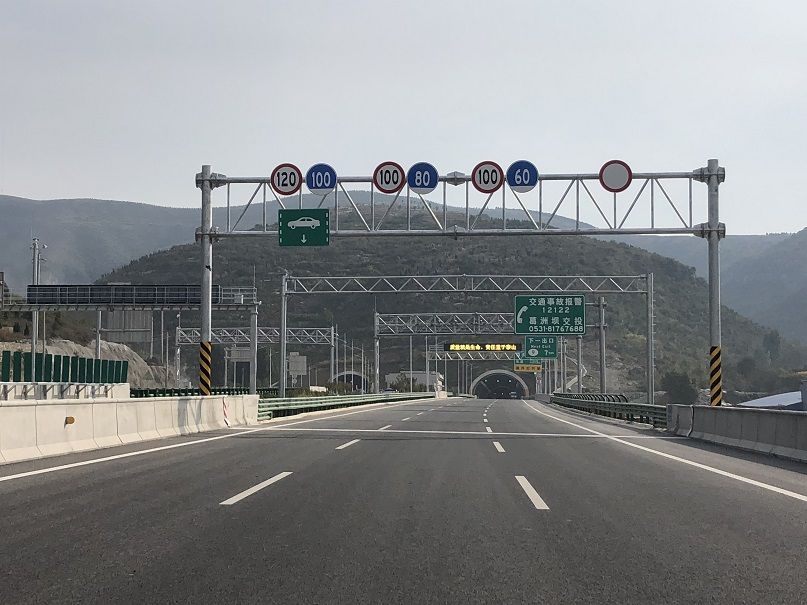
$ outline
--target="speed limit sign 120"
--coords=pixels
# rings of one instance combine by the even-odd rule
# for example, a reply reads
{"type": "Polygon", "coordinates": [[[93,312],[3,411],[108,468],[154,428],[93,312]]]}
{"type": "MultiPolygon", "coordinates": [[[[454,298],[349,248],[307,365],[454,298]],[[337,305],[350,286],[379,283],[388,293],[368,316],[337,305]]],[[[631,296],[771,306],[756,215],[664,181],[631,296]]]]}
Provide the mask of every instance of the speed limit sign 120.
{"type": "Polygon", "coordinates": [[[496,163],[491,161],[482,161],[472,170],[472,182],[475,188],[482,193],[491,194],[498,190],[504,184],[504,176],[502,168],[496,163]]]}
{"type": "Polygon", "coordinates": [[[289,163],[284,163],[279,165],[272,171],[270,179],[272,189],[280,195],[291,195],[298,192],[302,185],[303,180],[301,170],[296,166],[289,163]]]}

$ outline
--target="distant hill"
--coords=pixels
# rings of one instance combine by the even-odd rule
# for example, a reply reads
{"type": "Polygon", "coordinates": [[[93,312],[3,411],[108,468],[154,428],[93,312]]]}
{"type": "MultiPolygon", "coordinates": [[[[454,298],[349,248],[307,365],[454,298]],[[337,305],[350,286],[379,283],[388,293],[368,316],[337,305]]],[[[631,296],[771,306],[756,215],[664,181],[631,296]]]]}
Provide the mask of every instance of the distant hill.
{"type": "MultiPolygon", "coordinates": [[[[4,271],[7,282],[13,290],[22,291],[31,279],[31,237],[36,236],[49,246],[42,256],[48,260],[42,265],[42,283],[86,283],[94,281],[102,274],[149,253],[179,244],[192,242],[200,221],[200,210],[196,208],[175,208],[123,201],[87,199],[34,200],[0,194],[0,271],[4,271]]],[[[262,221],[263,204],[252,204],[241,220],[238,227],[247,229],[262,221]]],[[[223,228],[227,221],[225,208],[215,208],[214,224],[223,228]]],[[[357,205],[369,204],[369,192],[356,191],[350,193],[357,205]]],[[[551,225],[561,228],[571,227],[575,221],[557,215],[551,225]]],[[[233,205],[231,209],[231,224],[236,225],[244,205],[233,205]]],[[[278,206],[274,200],[266,204],[270,223],[276,217],[278,206]]],[[[508,209],[508,220],[525,220],[523,210],[508,209]]],[[[319,203],[319,197],[303,195],[303,205],[308,208],[319,203]]],[[[483,215],[497,218],[501,217],[501,209],[488,208],[483,215]]],[[[423,215],[422,204],[413,200],[413,216],[423,215]]],[[[377,201],[387,203],[392,198],[378,194],[377,201]]],[[[539,220],[538,213],[533,212],[534,219],[539,220]]]]}
{"type": "MultiPolygon", "coordinates": [[[[252,284],[254,269],[262,302],[261,324],[278,324],[277,274],[285,268],[298,275],[355,275],[463,273],[518,274],[640,274],[652,270],[656,276],[657,367],[659,375],[678,368],[696,378],[701,387],[706,383],[707,321],[707,290],[705,282],[694,275],[694,270],[673,260],[629,246],[590,238],[562,237],[532,238],[527,249],[519,238],[499,237],[449,239],[428,237],[335,239],[327,249],[280,248],[276,242],[253,238],[221,240],[215,247],[215,281],[224,285],[252,284]]],[[[508,310],[513,303],[510,295],[473,295],[449,296],[297,296],[290,305],[290,325],[330,325],[335,321],[368,344],[371,340],[373,307],[382,312],[437,310],[452,311],[508,310]]],[[[727,383],[737,390],[763,390],[779,388],[776,377],[783,369],[801,367],[805,361],[805,350],[778,337],[771,339],[769,331],[729,309],[724,309],[724,345],[727,383]],[[759,365],[751,368],[745,358],[759,359],[759,365]],[[763,372],[766,387],[756,387],[763,372]]],[[[608,296],[609,354],[622,370],[621,387],[641,390],[644,349],[644,303],[641,296],[608,296]]],[[[105,276],[103,281],[156,281],[164,283],[198,282],[199,266],[198,249],[191,246],[179,246],[137,260],[105,276]]],[[[396,371],[406,364],[405,342],[386,341],[383,372],[396,371]]],[[[183,314],[183,326],[200,320],[183,314]]],[[[593,353],[587,353],[586,363],[592,364],[593,353]]],[[[586,338],[593,348],[594,334],[586,338]]]]}
{"type": "MultiPolygon", "coordinates": [[[[192,242],[200,220],[199,208],[177,208],[122,201],[85,199],[35,200],[10,196],[0,196],[0,267],[12,289],[20,291],[30,282],[30,237],[35,235],[48,245],[42,271],[42,282],[47,283],[86,283],[136,258],[179,244],[192,242]]],[[[771,260],[784,253],[787,258],[801,258],[802,242],[791,234],[730,235],[721,244],[723,303],[742,312],[761,324],[783,330],[793,338],[807,344],[807,322],[803,321],[791,330],[790,319],[794,316],[786,302],[781,308],[766,301],[767,291],[748,290],[749,275],[770,273],[771,260]]],[[[699,276],[706,276],[706,241],[693,236],[633,236],[620,238],[608,238],[669,257],[695,268],[699,276]]],[[[779,290],[783,292],[804,292],[807,288],[807,272],[793,267],[779,290]]],[[[250,207],[241,219],[239,228],[248,228],[262,221],[262,203],[250,207]]],[[[413,215],[425,228],[430,220],[417,199],[413,198],[413,215]]],[[[480,220],[497,221],[501,218],[501,208],[488,207],[480,220]]],[[[507,208],[508,223],[526,220],[523,210],[507,208]]],[[[215,208],[213,223],[223,228],[227,221],[225,208],[215,208]]],[[[559,228],[573,228],[574,220],[556,215],[551,224],[559,228]]],[[[369,192],[351,191],[357,206],[369,203],[369,192]]],[[[402,221],[403,203],[400,199],[388,221],[402,221]]],[[[463,213],[450,206],[451,224],[464,222],[463,213]]],[[[243,204],[231,207],[231,224],[235,224],[244,208],[243,204]]],[[[267,217],[271,222],[276,215],[278,204],[272,201],[267,204],[267,217]]],[[[303,206],[310,207],[319,203],[319,197],[303,195],[303,206]]],[[[388,203],[391,198],[378,194],[380,204],[388,203]]],[[[431,201],[436,214],[441,217],[441,207],[431,201]]],[[[535,221],[541,220],[537,212],[531,212],[535,221]]],[[[472,221],[479,210],[473,209],[472,221]]]]}
{"type": "Polygon", "coordinates": [[[723,282],[723,291],[726,301],[739,311],[754,318],[759,322],[776,329],[789,338],[807,342],[807,228],[785,238],[753,257],[727,268],[723,282]]]}

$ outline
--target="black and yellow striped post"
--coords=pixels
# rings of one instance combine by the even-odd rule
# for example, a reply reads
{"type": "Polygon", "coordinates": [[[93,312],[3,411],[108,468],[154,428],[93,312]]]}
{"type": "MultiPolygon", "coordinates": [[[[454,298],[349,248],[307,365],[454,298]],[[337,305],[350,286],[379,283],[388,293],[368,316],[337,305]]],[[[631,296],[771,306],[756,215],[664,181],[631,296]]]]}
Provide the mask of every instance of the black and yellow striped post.
{"type": "Polygon", "coordinates": [[[710,406],[720,406],[722,402],[723,387],[722,382],[722,367],[721,346],[712,346],[710,349],[710,406]]]}
{"type": "Polygon", "coordinates": [[[212,343],[209,341],[201,341],[199,351],[199,387],[202,396],[209,396],[211,393],[211,386],[212,382],[211,378],[212,370],[212,343]]]}

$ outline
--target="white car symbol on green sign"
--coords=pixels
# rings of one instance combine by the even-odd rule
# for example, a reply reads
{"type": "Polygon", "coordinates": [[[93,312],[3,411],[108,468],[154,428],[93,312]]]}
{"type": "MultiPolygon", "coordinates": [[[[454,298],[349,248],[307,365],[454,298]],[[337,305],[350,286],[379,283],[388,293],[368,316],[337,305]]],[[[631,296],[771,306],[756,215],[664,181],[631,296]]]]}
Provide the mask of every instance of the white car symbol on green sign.
{"type": "Polygon", "coordinates": [[[313,229],[317,228],[321,225],[320,221],[311,217],[301,217],[301,218],[291,221],[287,224],[290,229],[294,229],[298,227],[304,228],[307,227],[313,229]]]}

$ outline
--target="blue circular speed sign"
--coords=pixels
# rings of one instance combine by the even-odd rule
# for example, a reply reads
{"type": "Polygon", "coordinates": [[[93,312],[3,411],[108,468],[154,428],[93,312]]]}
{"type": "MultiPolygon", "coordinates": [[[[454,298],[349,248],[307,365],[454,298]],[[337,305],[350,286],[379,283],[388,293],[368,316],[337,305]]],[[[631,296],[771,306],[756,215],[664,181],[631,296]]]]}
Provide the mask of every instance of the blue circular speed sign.
{"type": "Polygon", "coordinates": [[[313,165],[306,173],[306,186],[313,194],[324,195],[330,192],[336,187],[337,177],[335,170],[329,165],[322,163],[313,165]]]}
{"type": "Polygon", "coordinates": [[[526,193],[532,190],[538,184],[538,171],[534,164],[526,160],[520,160],[512,163],[507,170],[506,175],[506,179],[508,184],[512,190],[518,193],[526,193]]]}
{"type": "Polygon", "coordinates": [[[407,174],[407,184],[412,192],[422,195],[430,193],[435,190],[438,184],[438,174],[436,168],[431,164],[424,162],[420,162],[413,165],[409,170],[407,174]]]}

